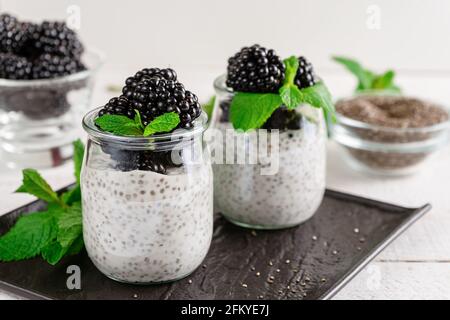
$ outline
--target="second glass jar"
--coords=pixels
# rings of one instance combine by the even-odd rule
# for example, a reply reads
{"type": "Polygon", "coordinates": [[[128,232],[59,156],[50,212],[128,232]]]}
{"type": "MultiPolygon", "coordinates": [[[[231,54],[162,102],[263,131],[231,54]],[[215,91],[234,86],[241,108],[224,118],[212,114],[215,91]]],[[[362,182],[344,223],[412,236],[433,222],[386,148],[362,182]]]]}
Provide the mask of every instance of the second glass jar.
{"type": "MultiPolygon", "coordinates": [[[[213,163],[214,179],[214,196],[216,206],[227,219],[240,226],[257,229],[279,229],[295,226],[307,220],[315,213],[322,201],[325,189],[326,153],[326,126],[321,110],[307,105],[301,105],[295,111],[295,115],[298,125],[294,128],[285,128],[276,131],[268,130],[268,140],[267,150],[278,150],[277,154],[271,154],[272,160],[277,161],[277,171],[270,174],[262,174],[261,170],[274,164],[257,162],[256,164],[244,163],[213,163]],[[271,145],[271,137],[274,133],[278,135],[277,146],[271,145]]],[[[229,120],[229,111],[234,92],[225,86],[225,76],[220,76],[215,82],[216,99],[212,119],[212,127],[224,138],[229,130],[234,130],[229,120]]],[[[227,146],[227,139],[215,139],[216,143],[223,143],[223,148],[215,148],[233,152],[242,151],[248,158],[248,152],[257,148],[255,140],[245,133],[234,132],[236,136],[243,135],[244,143],[237,147],[244,150],[237,150],[235,146],[227,146]]]]}

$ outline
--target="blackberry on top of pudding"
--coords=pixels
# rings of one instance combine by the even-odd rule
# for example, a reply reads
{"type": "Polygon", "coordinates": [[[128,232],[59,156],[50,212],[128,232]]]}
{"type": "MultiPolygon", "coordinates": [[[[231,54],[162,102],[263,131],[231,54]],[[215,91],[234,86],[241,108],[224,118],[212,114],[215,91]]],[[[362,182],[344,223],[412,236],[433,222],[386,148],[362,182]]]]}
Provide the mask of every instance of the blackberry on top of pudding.
{"type": "MultiPolygon", "coordinates": [[[[329,93],[324,84],[315,75],[313,65],[303,56],[295,56],[282,60],[273,49],[269,49],[258,45],[243,48],[228,60],[227,74],[216,79],[214,84],[216,92],[215,107],[213,111],[213,126],[224,136],[228,134],[227,130],[235,130],[234,134],[239,136],[246,142],[230,146],[226,144],[230,139],[217,139],[223,146],[217,146],[217,150],[228,152],[242,152],[246,159],[255,159],[255,155],[249,152],[258,152],[257,157],[268,153],[269,160],[258,158],[256,163],[234,163],[214,164],[214,193],[217,206],[221,213],[231,222],[244,227],[260,229],[278,229],[290,227],[300,224],[312,216],[321,202],[325,188],[325,152],[326,130],[322,112],[330,114],[334,110],[329,93]],[[245,132],[256,129],[256,140],[245,132]],[[275,166],[275,171],[265,175],[264,170],[275,166]],[[269,134],[260,134],[259,129],[265,129],[269,134]],[[259,149],[267,143],[267,150],[259,149]]],[[[227,153],[224,159],[237,159],[236,155],[230,157],[227,153]]]]}
{"type": "MultiPolygon", "coordinates": [[[[285,76],[285,67],[282,60],[273,49],[268,49],[257,44],[243,48],[228,60],[227,74],[226,83],[227,87],[237,92],[262,93],[277,93],[282,86],[285,76]]],[[[294,110],[288,110],[286,107],[282,106],[273,112],[271,116],[262,127],[265,129],[278,129],[282,130],[289,129],[300,129],[301,125],[301,115],[294,110]]],[[[299,65],[295,79],[295,83],[300,89],[310,87],[317,83],[317,81],[312,64],[303,56],[298,56],[299,65]]],[[[226,123],[229,119],[229,108],[232,100],[224,100],[220,105],[223,111],[222,116],[222,120],[226,123]]]]}
{"type": "MultiPolygon", "coordinates": [[[[98,113],[99,117],[107,114],[114,115],[122,115],[134,120],[137,111],[139,112],[143,126],[147,126],[152,120],[166,113],[175,112],[179,117],[180,121],[178,125],[175,129],[191,129],[194,125],[194,121],[201,115],[201,107],[195,94],[185,88],[183,84],[177,80],[177,74],[173,69],[169,68],[162,69],[158,68],[145,68],[137,72],[134,76],[128,77],[122,90],[122,95],[113,98],[108,101],[98,113]]],[[[121,150],[112,146],[105,145],[103,150],[110,154],[113,160],[117,161],[116,168],[123,171],[140,170],[147,170],[165,174],[170,169],[179,166],[171,160],[172,150],[158,152],[121,150]]]]}

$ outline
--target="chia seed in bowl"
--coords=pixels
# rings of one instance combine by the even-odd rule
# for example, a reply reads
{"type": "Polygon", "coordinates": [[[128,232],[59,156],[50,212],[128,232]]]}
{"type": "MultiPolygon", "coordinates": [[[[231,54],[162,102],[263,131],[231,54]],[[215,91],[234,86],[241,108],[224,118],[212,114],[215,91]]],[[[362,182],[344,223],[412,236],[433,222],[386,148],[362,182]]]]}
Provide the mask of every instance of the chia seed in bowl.
{"type": "Polygon", "coordinates": [[[349,163],[358,168],[373,173],[389,175],[400,175],[414,172],[424,161],[448,140],[449,116],[448,110],[441,106],[430,102],[415,98],[401,96],[379,95],[360,95],[355,97],[338,101],[336,105],[338,122],[333,128],[333,138],[344,147],[349,163]]]}

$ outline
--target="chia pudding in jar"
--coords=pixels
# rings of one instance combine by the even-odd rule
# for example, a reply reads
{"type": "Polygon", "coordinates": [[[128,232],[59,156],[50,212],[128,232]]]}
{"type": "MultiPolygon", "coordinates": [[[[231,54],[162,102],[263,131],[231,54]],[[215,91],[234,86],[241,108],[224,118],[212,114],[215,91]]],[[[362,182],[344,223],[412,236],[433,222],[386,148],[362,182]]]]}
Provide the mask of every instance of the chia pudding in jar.
{"type": "MultiPolygon", "coordinates": [[[[274,51],[256,45],[242,50],[229,60],[228,74],[220,77],[215,82],[216,97],[213,118],[213,126],[223,138],[219,143],[223,142],[224,162],[220,163],[213,159],[215,206],[231,222],[240,226],[257,229],[279,229],[296,226],[311,218],[321,204],[325,189],[326,153],[326,127],[322,111],[307,104],[302,104],[293,109],[280,105],[256,132],[256,139],[250,133],[236,131],[231,120],[231,105],[236,92],[269,93],[277,92],[283,80],[284,65],[274,51]],[[251,158],[250,153],[263,145],[267,146],[265,156],[259,157],[255,163],[248,161],[244,163],[229,163],[226,159],[229,152],[244,152],[246,161],[251,158]],[[242,144],[232,144],[224,137],[232,131],[236,141],[241,140],[242,144]],[[270,73],[265,77],[260,74],[266,71],[270,73]],[[250,78],[250,74],[255,74],[255,79],[250,78]]],[[[311,65],[304,57],[300,57],[295,83],[300,90],[317,84],[311,65]]]]}
{"type": "Polygon", "coordinates": [[[202,137],[208,119],[198,106],[197,97],[180,85],[173,70],[152,68],[143,70],[127,80],[122,97],[114,98],[106,105],[89,113],[82,122],[89,136],[82,172],[81,182],[83,203],[83,234],[88,255],[99,270],[107,276],[115,280],[128,283],[145,284],[173,281],[189,275],[201,264],[207,253],[211,242],[213,226],[212,172],[210,164],[203,159],[203,148],[202,137]],[[96,125],[96,120],[103,115],[123,115],[133,117],[136,109],[140,111],[142,124],[146,126],[159,116],[169,111],[179,114],[180,121],[176,129],[166,133],[157,133],[148,137],[140,136],[118,135],[104,131],[96,125]],[[163,106],[172,96],[171,104],[163,106]],[[154,112],[153,105],[159,106],[158,111],[154,112]],[[147,102],[141,106],[137,102],[142,103],[147,102]]]}

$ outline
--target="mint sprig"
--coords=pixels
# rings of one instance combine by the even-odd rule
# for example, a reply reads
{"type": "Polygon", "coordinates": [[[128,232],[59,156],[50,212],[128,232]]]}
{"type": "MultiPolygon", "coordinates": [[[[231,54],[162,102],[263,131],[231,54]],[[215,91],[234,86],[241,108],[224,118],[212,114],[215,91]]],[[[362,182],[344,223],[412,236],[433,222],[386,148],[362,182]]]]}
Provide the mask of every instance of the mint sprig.
{"type": "Polygon", "coordinates": [[[334,56],[333,60],[341,64],[342,65],[357,78],[358,82],[355,92],[359,92],[369,90],[385,90],[390,91],[394,93],[400,93],[401,89],[394,83],[395,73],[393,70],[389,70],[381,74],[377,74],[374,72],[365,68],[356,60],[340,56],[334,56]]]}
{"type": "Polygon", "coordinates": [[[145,128],[143,135],[146,137],[154,134],[157,133],[169,132],[176,128],[180,122],[180,120],[179,115],[175,112],[169,112],[157,117],[148,124],[145,128]]]}
{"type": "Polygon", "coordinates": [[[303,102],[302,97],[302,93],[295,83],[295,79],[299,66],[298,60],[294,55],[289,58],[284,60],[285,68],[286,70],[285,75],[285,79],[283,85],[279,91],[280,96],[285,106],[289,109],[294,109],[303,102]]]}
{"type": "Polygon", "coordinates": [[[230,119],[235,129],[240,129],[244,131],[261,127],[271,115],[282,103],[282,101],[279,95],[269,93],[265,94],[251,93],[237,92],[232,101],[230,108],[230,119]]]}
{"type": "Polygon", "coordinates": [[[36,170],[30,169],[23,170],[23,184],[16,192],[27,192],[46,202],[48,207],[45,211],[33,213],[20,217],[16,223],[7,233],[0,237],[0,261],[14,261],[28,259],[40,255],[49,263],[53,265],[57,263],[65,256],[79,253],[84,246],[82,235],[81,199],[80,176],[82,161],[84,153],[84,145],[78,139],[74,144],[74,170],[76,182],[75,187],[60,196],[49,185],[36,170]]]}
{"type": "Polygon", "coordinates": [[[119,115],[104,115],[95,119],[95,124],[101,128],[104,131],[118,135],[125,136],[142,136],[146,137],[158,133],[169,132],[176,128],[180,122],[180,119],[178,114],[174,112],[165,113],[155,118],[146,126],[143,125],[139,111],[135,109],[135,116],[133,120],[125,116],[119,115]]]}
{"type": "Polygon", "coordinates": [[[58,204],[62,207],[66,207],[66,205],[53,190],[50,186],[35,169],[24,169],[22,173],[23,173],[23,180],[22,185],[15,191],[18,193],[28,193],[37,197],[49,203],[54,202],[58,204]]]}

